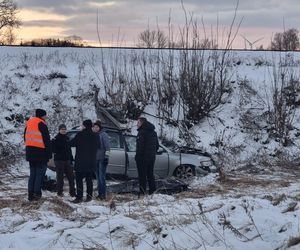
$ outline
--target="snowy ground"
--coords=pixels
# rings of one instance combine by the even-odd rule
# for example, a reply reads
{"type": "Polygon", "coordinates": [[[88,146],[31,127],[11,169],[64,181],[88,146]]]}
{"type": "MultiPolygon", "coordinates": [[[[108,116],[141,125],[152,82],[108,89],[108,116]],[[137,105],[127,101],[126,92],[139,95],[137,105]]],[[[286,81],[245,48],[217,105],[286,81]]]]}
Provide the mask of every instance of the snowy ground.
{"type": "Polygon", "coordinates": [[[73,198],[66,196],[62,198],[48,191],[44,191],[42,201],[28,202],[26,189],[28,170],[27,163],[23,162],[12,173],[1,176],[0,197],[1,201],[0,208],[0,249],[286,249],[289,245],[291,249],[299,249],[299,245],[291,246],[300,242],[300,216],[298,204],[300,197],[299,171],[278,172],[271,177],[269,173],[263,174],[229,173],[224,180],[218,180],[219,176],[211,175],[193,180],[190,191],[172,195],[155,194],[138,199],[135,195],[127,194],[109,194],[109,200],[105,202],[94,200],[88,203],[73,204],[69,201],[73,198]]]}
{"type": "MultiPolygon", "coordinates": [[[[231,81],[231,91],[227,100],[206,119],[190,129],[197,141],[197,146],[201,147],[214,156],[225,170],[225,176],[209,175],[202,178],[195,178],[190,185],[190,191],[172,195],[155,194],[141,199],[131,194],[122,195],[110,194],[110,198],[107,202],[93,201],[76,205],[70,203],[71,197],[58,198],[54,193],[45,191],[42,200],[38,202],[27,202],[28,163],[21,159],[9,166],[9,171],[4,171],[6,162],[0,161],[0,249],[182,249],[300,249],[300,217],[298,201],[300,200],[299,167],[293,165],[289,162],[300,155],[300,117],[299,106],[291,110],[288,135],[291,142],[285,146],[270,132],[272,125],[265,115],[272,110],[272,89],[274,89],[274,72],[280,74],[275,62],[280,56],[286,60],[288,70],[292,71],[296,80],[300,79],[299,75],[300,53],[241,52],[234,52],[230,67],[231,81]]],[[[0,47],[0,132],[1,158],[5,153],[7,161],[14,160],[14,153],[24,153],[22,136],[24,127],[24,118],[32,115],[35,108],[45,108],[49,116],[48,123],[52,137],[56,134],[58,123],[66,123],[69,128],[79,124],[84,119],[96,119],[93,85],[100,86],[103,91],[103,60],[109,72],[118,69],[125,74],[124,67],[129,67],[130,57],[144,51],[61,48],[42,48],[0,47]],[[118,53],[122,56],[120,60],[114,60],[118,53]]],[[[171,141],[182,143],[177,128],[148,116],[155,125],[160,136],[164,136],[171,141]]],[[[157,114],[155,100],[146,107],[145,111],[153,115],[157,114]]],[[[116,89],[111,98],[120,93],[118,87],[122,83],[113,78],[116,89]]],[[[150,59],[158,53],[146,51],[150,59]]],[[[152,71],[156,66],[157,60],[151,60],[152,71]]],[[[300,86],[294,98],[300,98],[300,86]]]]}

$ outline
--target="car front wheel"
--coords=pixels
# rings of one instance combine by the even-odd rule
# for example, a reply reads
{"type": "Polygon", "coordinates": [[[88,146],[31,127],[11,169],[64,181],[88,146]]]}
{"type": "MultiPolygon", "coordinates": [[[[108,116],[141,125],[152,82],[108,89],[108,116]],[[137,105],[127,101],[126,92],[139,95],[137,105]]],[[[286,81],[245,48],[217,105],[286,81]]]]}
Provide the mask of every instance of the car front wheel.
{"type": "Polygon", "coordinates": [[[195,176],[195,168],[189,165],[181,165],[179,166],[175,169],[174,174],[175,177],[183,180],[187,180],[190,179],[190,178],[195,176]]]}

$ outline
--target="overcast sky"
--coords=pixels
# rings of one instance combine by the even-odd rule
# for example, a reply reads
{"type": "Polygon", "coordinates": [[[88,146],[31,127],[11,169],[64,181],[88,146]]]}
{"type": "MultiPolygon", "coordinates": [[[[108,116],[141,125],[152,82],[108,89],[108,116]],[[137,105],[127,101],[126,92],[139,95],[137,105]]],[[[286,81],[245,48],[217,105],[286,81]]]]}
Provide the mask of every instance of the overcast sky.
{"type": "MultiPolygon", "coordinates": [[[[18,38],[24,40],[36,38],[63,37],[71,35],[77,35],[90,42],[97,42],[97,11],[98,13],[98,25],[102,44],[130,46],[137,43],[138,34],[149,26],[152,29],[160,29],[168,32],[169,18],[174,29],[174,33],[184,26],[185,20],[184,11],[180,0],[117,0],[113,1],[97,0],[16,0],[20,10],[20,14],[23,24],[18,33],[18,38]]],[[[237,15],[237,22],[242,21],[234,46],[240,48],[249,47],[249,43],[245,44],[245,38],[251,43],[259,39],[253,46],[254,47],[264,44],[266,48],[275,32],[281,32],[285,29],[294,28],[299,28],[300,0],[240,0],[237,15]]],[[[193,15],[193,19],[198,21],[200,28],[202,19],[207,31],[207,34],[212,26],[215,34],[218,23],[220,31],[225,27],[229,27],[234,15],[234,11],[237,1],[233,0],[184,0],[183,5],[189,15],[193,15]]]]}

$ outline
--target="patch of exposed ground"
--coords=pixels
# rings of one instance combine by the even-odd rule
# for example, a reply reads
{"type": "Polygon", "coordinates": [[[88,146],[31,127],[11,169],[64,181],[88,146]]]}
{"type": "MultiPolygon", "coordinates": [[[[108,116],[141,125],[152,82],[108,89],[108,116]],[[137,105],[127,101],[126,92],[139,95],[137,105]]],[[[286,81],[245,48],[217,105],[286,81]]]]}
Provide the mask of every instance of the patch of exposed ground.
{"type": "Polygon", "coordinates": [[[48,206],[48,210],[53,212],[57,214],[62,217],[66,218],[70,216],[74,210],[69,204],[58,198],[54,197],[42,198],[41,200],[37,201],[29,202],[20,197],[18,198],[6,198],[1,200],[0,206],[0,210],[4,208],[9,208],[13,209],[14,212],[27,212],[29,213],[33,211],[39,210],[42,205],[46,201],[50,204],[46,205],[48,206]]]}
{"type": "MultiPolygon", "coordinates": [[[[202,186],[189,191],[180,193],[175,195],[178,198],[201,198],[209,196],[220,195],[228,195],[232,197],[240,197],[246,195],[250,195],[256,190],[260,190],[271,191],[276,189],[281,188],[287,187],[294,183],[298,181],[300,176],[300,171],[295,171],[293,168],[293,173],[288,171],[283,173],[278,173],[272,176],[268,175],[264,175],[258,174],[254,175],[250,175],[246,173],[238,173],[236,172],[228,174],[222,176],[222,178],[218,178],[214,184],[210,184],[206,186],[202,186]]],[[[294,197],[295,199],[299,199],[299,197],[294,197]]]]}
{"type": "MultiPolygon", "coordinates": [[[[202,198],[217,195],[226,195],[236,198],[255,194],[257,190],[264,190],[266,194],[264,197],[269,200],[275,205],[286,199],[287,196],[295,201],[300,201],[300,196],[294,194],[294,196],[287,194],[285,197],[273,195],[267,195],[269,191],[273,191],[277,189],[287,187],[299,180],[300,174],[300,170],[293,168],[286,168],[282,171],[274,172],[274,175],[264,174],[250,174],[246,172],[236,172],[227,173],[216,179],[214,183],[187,191],[172,195],[177,199],[194,198],[202,198]]],[[[50,212],[51,211],[63,218],[70,218],[75,209],[70,204],[68,201],[59,198],[55,196],[47,197],[43,197],[40,201],[32,202],[27,202],[27,192],[26,185],[28,176],[22,175],[18,176],[6,175],[0,178],[6,180],[0,184],[0,195],[1,201],[0,206],[0,210],[4,208],[10,208],[16,211],[33,213],[35,211],[39,210],[42,205],[46,202],[48,202],[47,206],[50,212]]],[[[98,202],[112,210],[124,203],[140,199],[134,194],[114,194],[110,193],[108,197],[107,201],[98,202]]]]}

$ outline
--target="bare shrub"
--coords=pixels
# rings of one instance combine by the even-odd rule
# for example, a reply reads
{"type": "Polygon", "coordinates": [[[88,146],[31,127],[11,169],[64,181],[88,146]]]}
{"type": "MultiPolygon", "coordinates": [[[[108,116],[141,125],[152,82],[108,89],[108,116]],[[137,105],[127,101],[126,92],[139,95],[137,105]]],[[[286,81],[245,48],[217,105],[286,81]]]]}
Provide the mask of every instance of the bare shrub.
{"type": "MultiPolygon", "coordinates": [[[[236,36],[240,23],[238,24],[235,33],[233,29],[236,22],[236,14],[238,6],[238,2],[237,4],[234,16],[231,23],[223,50],[210,50],[206,51],[197,49],[202,42],[198,27],[197,20],[194,20],[193,16],[188,18],[184,6],[182,6],[185,13],[185,25],[181,32],[181,40],[184,45],[184,50],[180,51],[179,60],[179,90],[180,96],[183,102],[182,105],[184,114],[187,119],[197,123],[203,118],[208,116],[211,112],[221,105],[225,100],[226,95],[230,90],[229,79],[230,81],[230,66],[232,59],[230,51],[232,43],[236,36]]],[[[218,29],[215,36],[218,37],[218,29]]],[[[214,36],[210,39],[214,42],[214,36]]]]}
{"type": "Polygon", "coordinates": [[[282,32],[275,33],[274,37],[272,40],[271,45],[271,49],[274,50],[294,50],[298,49],[300,44],[298,35],[299,31],[297,29],[293,28],[292,28],[282,32]]]}
{"type": "Polygon", "coordinates": [[[283,55],[280,54],[277,61],[275,55],[272,62],[272,70],[270,77],[272,84],[270,89],[265,88],[265,96],[264,96],[252,88],[250,82],[246,79],[239,79],[239,87],[240,93],[239,97],[240,109],[242,114],[240,118],[240,124],[242,131],[252,136],[254,140],[263,144],[268,144],[272,139],[281,143],[284,147],[293,144],[290,133],[295,127],[295,122],[294,120],[297,109],[300,105],[300,77],[299,72],[295,70],[298,67],[292,54],[290,52],[283,55]]]}
{"type": "Polygon", "coordinates": [[[0,40],[1,44],[11,44],[15,41],[15,36],[13,32],[14,29],[19,27],[21,25],[21,21],[19,19],[17,15],[18,13],[18,8],[16,3],[12,0],[1,0],[0,3],[0,40]]]}
{"type": "Polygon", "coordinates": [[[223,226],[223,230],[227,229],[233,232],[234,235],[241,239],[241,240],[245,242],[250,241],[250,239],[239,231],[236,227],[235,228],[227,217],[224,212],[219,214],[219,224],[223,226]]]}
{"type": "Polygon", "coordinates": [[[160,30],[151,30],[148,28],[140,33],[138,36],[138,42],[137,46],[139,47],[154,48],[164,48],[167,46],[168,40],[168,39],[164,32],[160,30]]]}
{"type": "Polygon", "coordinates": [[[159,72],[156,74],[159,75],[159,79],[156,83],[157,92],[158,100],[158,115],[164,117],[168,121],[172,120],[177,116],[177,122],[178,120],[178,114],[174,114],[174,111],[180,102],[178,92],[179,92],[178,85],[178,77],[174,68],[176,63],[174,56],[174,50],[169,50],[165,58],[162,53],[161,57],[160,64],[157,68],[159,72]]]}
{"type": "Polygon", "coordinates": [[[243,204],[242,205],[242,206],[244,209],[247,215],[251,221],[252,224],[255,228],[258,234],[257,237],[258,235],[261,239],[262,240],[263,240],[262,236],[258,229],[253,217],[251,211],[255,210],[254,209],[252,206],[251,208],[249,202],[245,200],[243,204]]]}
{"type": "Polygon", "coordinates": [[[222,59],[222,54],[218,51],[212,51],[208,52],[196,50],[187,50],[181,52],[180,56],[181,58],[180,62],[179,83],[180,95],[186,108],[186,118],[196,123],[197,123],[203,118],[207,116],[221,104],[224,99],[225,95],[229,90],[229,81],[227,67],[222,59]]]}
{"type": "Polygon", "coordinates": [[[1,171],[7,170],[7,168],[16,162],[21,155],[21,148],[16,145],[12,143],[5,140],[4,136],[0,133],[0,167],[1,171]]]}
{"type": "Polygon", "coordinates": [[[51,73],[47,75],[47,79],[51,80],[54,79],[59,78],[64,79],[62,78],[66,78],[68,77],[64,74],[60,72],[51,72],[51,73]]]}
{"type": "Polygon", "coordinates": [[[246,105],[251,103],[252,97],[257,96],[258,94],[256,90],[252,87],[252,84],[250,80],[245,77],[242,79],[238,78],[237,83],[238,83],[239,91],[239,105],[240,107],[244,107],[246,105]]]}
{"type": "Polygon", "coordinates": [[[270,109],[269,124],[273,124],[273,128],[269,131],[270,135],[276,138],[279,138],[281,143],[286,146],[292,143],[289,137],[290,130],[292,130],[293,126],[296,109],[300,104],[299,96],[300,94],[300,78],[299,73],[294,71],[293,67],[286,67],[284,62],[281,61],[287,58],[281,58],[277,66],[274,62],[273,66],[272,83],[273,83],[272,90],[272,101],[270,109]]]}
{"type": "Polygon", "coordinates": [[[269,114],[268,112],[264,112],[262,111],[263,107],[261,108],[251,108],[242,113],[239,120],[242,132],[249,134],[253,139],[253,140],[257,142],[260,141],[264,144],[266,144],[269,142],[268,135],[266,129],[268,127],[267,118],[269,114]]]}
{"type": "MultiPolygon", "coordinates": [[[[71,107],[64,103],[63,97],[60,95],[54,95],[56,96],[51,96],[50,98],[52,102],[52,110],[48,110],[48,117],[47,119],[48,123],[48,127],[51,134],[56,134],[58,131],[58,126],[63,123],[67,125],[69,127],[73,127],[79,125],[82,121],[84,117],[83,114],[83,110],[79,105],[77,108],[71,107]]],[[[87,96],[83,94],[77,98],[81,98],[77,101],[80,103],[86,103],[89,101],[87,100],[92,100],[91,96],[87,96]],[[85,97],[85,102],[84,100],[85,97]]]]}
{"type": "Polygon", "coordinates": [[[220,175],[225,178],[226,172],[233,169],[240,165],[243,161],[244,160],[240,158],[240,154],[244,151],[245,147],[245,145],[237,143],[232,142],[232,138],[234,137],[234,134],[230,134],[226,133],[226,129],[225,128],[222,132],[216,135],[214,140],[214,144],[210,144],[218,149],[214,156],[215,158],[215,162],[218,162],[218,168],[220,175]]]}
{"type": "MultiPolygon", "coordinates": [[[[133,112],[127,110],[128,117],[136,119],[136,113],[142,112],[147,104],[155,102],[158,107],[158,117],[164,117],[168,121],[190,120],[191,124],[199,123],[202,118],[206,117],[214,110],[226,101],[230,91],[230,70],[232,58],[230,51],[240,25],[239,22],[235,32],[237,6],[222,50],[214,50],[206,51],[198,48],[218,48],[218,42],[219,32],[216,28],[216,35],[211,29],[211,37],[206,36],[205,26],[202,19],[202,30],[199,29],[198,24],[192,14],[189,18],[182,1],[182,6],[185,16],[185,27],[179,28],[180,42],[174,41],[174,31],[169,17],[169,29],[168,40],[169,48],[168,52],[148,49],[142,51],[139,55],[135,53],[123,55],[118,49],[108,51],[110,60],[104,60],[104,51],[101,49],[101,65],[98,69],[91,61],[90,63],[99,81],[95,86],[95,103],[104,107],[113,107],[119,110],[125,110],[132,107],[133,112]],[[182,49],[177,51],[172,50],[174,44],[180,44],[182,49]],[[100,89],[104,94],[100,96],[100,89]],[[179,110],[175,115],[174,110],[179,110]],[[204,36],[200,35],[204,30],[204,36]]],[[[153,48],[154,43],[165,44],[167,38],[160,29],[153,31],[149,28],[140,34],[140,39],[147,48],[153,48]]],[[[99,42],[101,44],[99,30],[97,30],[99,42]]]]}
{"type": "Polygon", "coordinates": [[[154,93],[153,70],[153,61],[152,54],[145,52],[138,55],[133,52],[129,55],[122,55],[120,51],[111,50],[110,62],[104,61],[103,56],[102,56],[100,69],[98,69],[90,63],[96,75],[99,83],[93,85],[94,93],[94,100],[95,104],[106,108],[111,107],[119,111],[126,110],[125,114],[129,117],[136,118],[135,114],[137,110],[134,108],[137,107],[142,112],[147,104],[149,103],[154,93]],[[137,105],[132,106],[135,103],[140,103],[137,105]],[[132,108],[129,111],[128,108],[132,108]],[[132,111],[133,108],[136,111],[132,111]]]}

